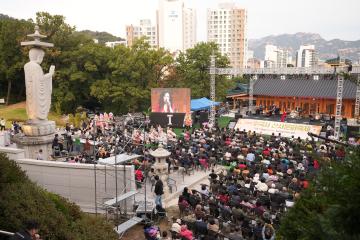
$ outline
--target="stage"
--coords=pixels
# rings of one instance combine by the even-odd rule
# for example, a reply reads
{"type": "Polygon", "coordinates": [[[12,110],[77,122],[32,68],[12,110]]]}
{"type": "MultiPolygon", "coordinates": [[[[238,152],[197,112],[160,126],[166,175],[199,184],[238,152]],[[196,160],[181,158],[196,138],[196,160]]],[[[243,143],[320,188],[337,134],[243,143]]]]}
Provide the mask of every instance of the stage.
{"type": "MultiPolygon", "coordinates": [[[[287,117],[284,122],[288,123],[301,124],[308,124],[313,125],[322,126],[327,122],[319,120],[313,121],[309,118],[293,118],[287,117]]],[[[281,115],[275,115],[268,117],[267,117],[263,115],[248,115],[250,116],[245,116],[242,118],[247,119],[251,119],[268,121],[281,122],[281,115]]]]}
{"type": "Polygon", "coordinates": [[[309,132],[318,135],[320,135],[322,128],[328,121],[320,120],[316,120],[308,118],[285,118],[285,121],[281,121],[281,115],[264,116],[266,115],[240,115],[236,114],[238,118],[234,118],[235,121],[231,121],[228,127],[234,129],[244,130],[249,131],[254,131],[258,133],[266,135],[279,134],[284,137],[299,137],[303,139],[309,138],[308,134],[309,132]]]}

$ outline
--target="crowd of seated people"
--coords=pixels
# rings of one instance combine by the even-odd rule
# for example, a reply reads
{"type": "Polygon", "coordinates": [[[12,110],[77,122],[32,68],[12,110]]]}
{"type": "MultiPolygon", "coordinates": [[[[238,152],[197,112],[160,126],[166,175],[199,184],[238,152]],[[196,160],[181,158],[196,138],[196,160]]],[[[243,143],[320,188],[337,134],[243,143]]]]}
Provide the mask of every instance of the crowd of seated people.
{"type": "Polygon", "coordinates": [[[335,149],[334,144],[326,143],[319,146],[307,141],[293,138],[288,139],[273,135],[267,140],[256,134],[237,131],[228,138],[224,138],[224,143],[229,142],[224,146],[224,162],[228,165],[228,169],[219,173],[212,171],[209,177],[210,182],[209,187],[204,186],[199,190],[190,190],[185,188],[178,201],[179,210],[182,218],[176,222],[181,222],[181,227],[172,229],[173,239],[216,239],[225,237],[229,239],[275,239],[276,231],[283,213],[293,206],[295,201],[300,197],[301,191],[309,186],[309,179],[313,177],[320,167],[319,161],[313,157],[315,153],[322,153],[317,155],[324,159],[336,159],[343,156],[344,152],[341,148],[335,149]],[[184,227],[186,234],[182,233],[184,227]],[[187,232],[191,230],[192,236],[187,232]]]}
{"type": "Polygon", "coordinates": [[[227,169],[219,172],[211,171],[208,186],[203,185],[199,190],[184,189],[178,200],[180,219],[175,219],[171,231],[172,239],[220,239],[224,238],[233,239],[274,239],[283,214],[294,205],[295,201],[300,197],[302,190],[309,187],[309,180],[314,177],[321,166],[319,159],[326,161],[335,160],[340,161],[346,156],[343,148],[330,142],[325,142],[318,144],[310,140],[305,140],[298,138],[285,138],[280,135],[273,134],[266,137],[256,133],[236,130],[219,130],[200,129],[191,132],[189,140],[179,140],[173,151],[173,157],[181,164],[192,166],[196,164],[200,165],[199,159],[209,160],[214,157],[216,163],[225,165],[227,169]]]}
{"type": "MultiPolygon", "coordinates": [[[[226,169],[220,172],[212,171],[209,176],[210,181],[208,185],[196,190],[192,190],[185,188],[178,201],[181,219],[175,219],[174,224],[181,226],[171,231],[172,239],[217,239],[225,236],[230,239],[275,239],[277,226],[283,213],[292,206],[303,190],[309,186],[309,181],[316,173],[320,167],[319,158],[327,160],[333,159],[340,160],[344,158],[344,149],[330,142],[325,142],[320,145],[312,141],[293,137],[286,138],[279,135],[264,136],[258,133],[230,129],[210,128],[206,126],[200,129],[184,130],[180,136],[176,136],[172,129],[145,125],[141,130],[131,124],[119,126],[114,123],[106,128],[98,130],[96,135],[88,134],[93,130],[88,126],[79,131],[84,138],[98,141],[95,151],[97,159],[114,155],[116,151],[141,155],[141,158],[133,160],[130,164],[134,164],[136,180],[140,183],[148,176],[154,175],[150,169],[154,161],[149,150],[155,150],[160,142],[171,153],[168,162],[169,169],[194,169],[211,170],[217,165],[224,165],[226,169]]],[[[81,153],[71,158],[69,162],[86,162],[86,155],[81,153]]],[[[148,238],[162,236],[159,229],[154,236],[154,227],[149,230],[148,238]]]]}

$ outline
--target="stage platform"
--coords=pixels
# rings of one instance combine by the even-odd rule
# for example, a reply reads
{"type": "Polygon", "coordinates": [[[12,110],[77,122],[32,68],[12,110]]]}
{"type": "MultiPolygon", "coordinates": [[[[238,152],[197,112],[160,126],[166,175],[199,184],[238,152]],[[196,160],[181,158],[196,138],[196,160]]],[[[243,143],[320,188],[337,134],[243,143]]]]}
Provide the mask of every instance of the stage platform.
{"type": "MultiPolygon", "coordinates": [[[[301,124],[307,124],[312,125],[323,126],[325,123],[325,121],[317,120],[313,121],[309,118],[293,118],[287,117],[284,122],[288,123],[301,124]]],[[[268,117],[261,115],[247,115],[242,117],[245,119],[251,119],[268,121],[281,122],[281,115],[276,115],[268,117]]]]}
{"type": "MultiPolygon", "coordinates": [[[[246,115],[248,109],[246,108],[242,108],[239,113],[239,109],[234,110],[230,110],[230,112],[222,115],[228,117],[235,118],[236,114],[240,114],[244,119],[253,119],[257,120],[270,121],[281,122],[281,115],[273,115],[269,117],[268,117],[264,115],[258,115],[254,114],[250,115],[246,115]]],[[[314,121],[307,117],[294,118],[290,118],[288,115],[284,122],[290,123],[301,124],[308,124],[312,125],[323,126],[326,122],[327,121],[320,120],[316,120],[314,121]]]]}

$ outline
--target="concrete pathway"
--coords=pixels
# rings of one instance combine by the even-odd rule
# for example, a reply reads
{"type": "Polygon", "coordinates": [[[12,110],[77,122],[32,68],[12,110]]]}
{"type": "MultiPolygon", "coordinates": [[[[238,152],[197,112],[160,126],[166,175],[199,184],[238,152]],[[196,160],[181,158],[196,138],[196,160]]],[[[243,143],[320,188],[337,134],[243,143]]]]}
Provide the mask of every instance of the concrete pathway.
{"type": "MultiPolygon", "coordinates": [[[[164,196],[163,200],[163,204],[167,207],[177,205],[178,197],[182,192],[185,187],[192,189],[200,190],[201,184],[205,184],[209,185],[208,177],[212,170],[203,171],[205,170],[195,170],[188,175],[184,175],[178,170],[170,173],[170,178],[176,181],[176,186],[178,186],[174,189],[172,194],[171,192],[168,196],[164,196]]],[[[151,189],[151,185],[150,181],[147,181],[146,186],[146,196],[147,200],[146,201],[150,201],[154,202],[155,196],[151,189]]],[[[139,190],[139,193],[135,197],[135,201],[145,201],[145,185],[139,190]]],[[[218,165],[215,169],[216,172],[219,172],[223,167],[218,165]]]]}

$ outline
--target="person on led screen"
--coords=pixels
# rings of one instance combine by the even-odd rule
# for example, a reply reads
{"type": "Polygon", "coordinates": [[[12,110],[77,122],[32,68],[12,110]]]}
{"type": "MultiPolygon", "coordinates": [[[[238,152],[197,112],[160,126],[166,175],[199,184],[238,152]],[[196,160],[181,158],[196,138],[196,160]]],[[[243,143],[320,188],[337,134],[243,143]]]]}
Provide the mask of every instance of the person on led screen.
{"type": "Polygon", "coordinates": [[[172,104],[172,99],[170,93],[167,91],[163,92],[162,93],[160,96],[159,103],[159,107],[158,112],[171,113],[175,112],[174,106],[172,104]]]}

